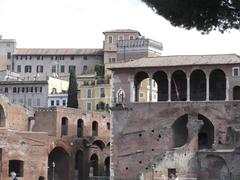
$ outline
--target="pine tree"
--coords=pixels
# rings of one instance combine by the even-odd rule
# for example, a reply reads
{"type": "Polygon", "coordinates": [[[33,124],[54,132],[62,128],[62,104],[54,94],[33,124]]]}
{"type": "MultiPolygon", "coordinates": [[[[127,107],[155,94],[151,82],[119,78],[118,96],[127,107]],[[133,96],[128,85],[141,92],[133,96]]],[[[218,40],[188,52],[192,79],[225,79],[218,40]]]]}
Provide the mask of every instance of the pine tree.
{"type": "Polygon", "coordinates": [[[75,71],[71,70],[70,72],[69,83],[68,96],[68,100],[67,107],[78,108],[78,100],[77,96],[78,92],[78,87],[76,79],[75,71]]]}

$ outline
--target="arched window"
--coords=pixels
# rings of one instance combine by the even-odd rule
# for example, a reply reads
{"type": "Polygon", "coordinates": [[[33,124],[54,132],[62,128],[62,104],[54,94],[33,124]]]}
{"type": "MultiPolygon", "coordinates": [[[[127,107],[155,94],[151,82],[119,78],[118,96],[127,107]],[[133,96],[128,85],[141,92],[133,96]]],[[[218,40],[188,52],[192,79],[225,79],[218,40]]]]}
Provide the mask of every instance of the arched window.
{"type": "Polygon", "coordinates": [[[225,74],[222,70],[218,69],[215,70],[214,70],[210,73],[209,84],[209,99],[212,100],[225,100],[226,96],[226,81],[225,74]]]}
{"type": "Polygon", "coordinates": [[[77,172],[77,174],[78,178],[76,179],[83,179],[84,177],[83,171],[84,167],[84,163],[83,152],[80,150],[78,150],[75,156],[75,169],[77,172]]]}
{"type": "Polygon", "coordinates": [[[180,117],[174,122],[172,126],[173,134],[173,146],[176,147],[180,147],[186,144],[188,139],[188,131],[187,127],[188,119],[188,115],[186,114],[180,117]]]}
{"type": "Polygon", "coordinates": [[[3,108],[0,104],[0,127],[4,127],[6,122],[5,117],[5,113],[3,108]]]}
{"type": "Polygon", "coordinates": [[[135,102],[143,101],[147,101],[147,92],[148,88],[147,90],[148,83],[147,79],[149,79],[149,77],[147,73],[142,71],[140,72],[138,72],[135,76],[134,80],[135,96],[135,102]],[[142,87],[141,85],[142,83],[142,87]]]}
{"type": "Polygon", "coordinates": [[[186,76],[184,72],[180,70],[175,71],[172,75],[171,82],[171,100],[174,101],[186,101],[187,99],[187,81],[186,76]]]}
{"type": "Polygon", "coordinates": [[[68,134],[68,119],[65,117],[63,117],[61,123],[61,136],[63,136],[68,134]]]}
{"type": "Polygon", "coordinates": [[[90,159],[91,164],[90,167],[90,171],[88,172],[90,172],[89,176],[91,177],[94,176],[98,176],[98,156],[95,154],[93,154],[90,159]]]}
{"type": "Polygon", "coordinates": [[[110,175],[110,157],[107,157],[104,162],[104,168],[105,176],[109,177],[110,175]]]}
{"type": "Polygon", "coordinates": [[[233,89],[233,100],[240,100],[240,86],[235,86],[233,89]]]}
{"type": "MultiPolygon", "coordinates": [[[[159,72],[154,73],[153,77],[153,81],[154,79],[157,85],[157,101],[167,101],[168,99],[168,78],[166,73],[162,71],[157,71],[159,72]]],[[[152,88],[154,91],[155,87],[154,84],[153,82],[152,88]]]]}
{"type": "Polygon", "coordinates": [[[206,100],[206,78],[205,73],[201,70],[196,70],[192,72],[190,76],[190,100],[193,101],[201,101],[206,100]]]}
{"type": "Polygon", "coordinates": [[[92,121],[92,136],[98,136],[98,124],[95,120],[93,123],[92,121]]]}
{"type": "Polygon", "coordinates": [[[77,137],[83,137],[84,125],[84,123],[82,119],[79,119],[77,122],[77,137]]]}

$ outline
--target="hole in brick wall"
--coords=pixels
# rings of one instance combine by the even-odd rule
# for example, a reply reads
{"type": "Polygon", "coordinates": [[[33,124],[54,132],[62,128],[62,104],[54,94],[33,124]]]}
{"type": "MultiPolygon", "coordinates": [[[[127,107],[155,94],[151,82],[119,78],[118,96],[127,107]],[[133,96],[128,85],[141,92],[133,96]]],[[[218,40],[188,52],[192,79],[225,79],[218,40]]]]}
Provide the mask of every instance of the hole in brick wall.
{"type": "Polygon", "coordinates": [[[140,137],[143,135],[140,133],[139,136],[140,137]]]}
{"type": "Polygon", "coordinates": [[[154,149],[151,150],[154,151],[154,149]]]}
{"type": "Polygon", "coordinates": [[[154,133],[154,129],[150,132],[154,133]]]}
{"type": "Polygon", "coordinates": [[[141,162],[143,161],[139,161],[139,164],[143,163],[141,162]]]}
{"type": "Polygon", "coordinates": [[[156,140],[159,141],[159,139],[156,140]]]}
{"type": "Polygon", "coordinates": [[[147,168],[144,169],[148,170],[148,166],[147,168]]]}
{"type": "Polygon", "coordinates": [[[160,133],[158,137],[161,138],[161,137],[160,133]]]}
{"type": "Polygon", "coordinates": [[[128,170],[128,167],[124,168],[127,170],[128,170]]]}

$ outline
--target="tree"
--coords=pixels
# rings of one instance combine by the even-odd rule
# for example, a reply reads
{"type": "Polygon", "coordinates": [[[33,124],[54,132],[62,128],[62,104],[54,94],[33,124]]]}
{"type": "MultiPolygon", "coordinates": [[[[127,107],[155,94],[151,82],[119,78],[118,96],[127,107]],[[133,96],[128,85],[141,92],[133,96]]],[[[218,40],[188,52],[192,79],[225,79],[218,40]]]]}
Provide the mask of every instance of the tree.
{"type": "Polygon", "coordinates": [[[234,29],[240,29],[240,0],[141,0],[144,2],[155,11],[158,15],[162,16],[169,21],[173,26],[180,27],[187,29],[195,28],[203,33],[209,33],[210,31],[218,29],[222,33],[227,30],[234,29]]]}
{"type": "Polygon", "coordinates": [[[97,75],[98,76],[99,76],[103,77],[104,75],[104,64],[96,64],[95,67],[95,71],[97,75]]]}
{"type": "Polygon", "coordinates": [[[78,87],[76,79],[75,71],[71,70],[70,72],[69,83],[68,96],[68,100],[67,107],[78,108],[78,100],[77,96],[78,92],[78,87]]]}

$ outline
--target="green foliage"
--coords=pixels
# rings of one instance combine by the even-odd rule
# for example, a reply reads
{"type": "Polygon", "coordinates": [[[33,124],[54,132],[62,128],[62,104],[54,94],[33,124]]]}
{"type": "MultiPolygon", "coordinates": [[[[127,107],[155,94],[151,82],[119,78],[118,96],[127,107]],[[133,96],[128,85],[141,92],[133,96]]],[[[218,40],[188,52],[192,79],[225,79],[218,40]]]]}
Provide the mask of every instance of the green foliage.
{"type": "Polygon", "coordinates": [[[144,2],[155,11],[158,15],[162,16],[170,22],[174,26],[181,27],[186,29],[190,29],[195,28],[203,33],[209,33],[210,31],[218,29],[222,33],[227,30],[232,29],[240,29],[240,1],[238,0],[195,0],[141,0],[144,2]]]}
{"type": "Polygon", "coordinates": [[[68,96],[68,100],[67,107],[78,108],[78,97],[77,99],[78,95],[77,97],[78,93],[78,87],[76,79],[75,71],[70,71],[69,83],[68,96]]]}
{"type": "Polygon", "coordinates": [[[95,71],[97,75],[98,76],[99,76],[103,77],[104,75],[104,64],[96,64],[95,67],[95,71]]]}

